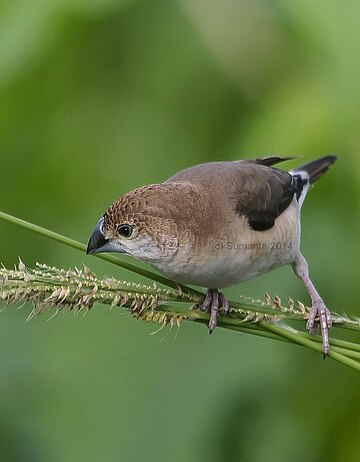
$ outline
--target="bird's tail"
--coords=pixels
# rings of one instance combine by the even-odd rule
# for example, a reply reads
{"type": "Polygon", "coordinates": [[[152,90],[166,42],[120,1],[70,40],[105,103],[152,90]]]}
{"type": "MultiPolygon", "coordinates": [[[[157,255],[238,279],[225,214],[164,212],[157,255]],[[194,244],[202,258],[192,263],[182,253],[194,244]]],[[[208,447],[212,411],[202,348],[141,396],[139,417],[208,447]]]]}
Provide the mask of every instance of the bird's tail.
{"type": "Polygon", "coordinates": [[[321,177],[337,159],[337,157],[333,155],[329,155],[313,161],[302,165],[298,167],[290,172],[292,174],[300,174],[304,172],[308,175],[308,178],[311,184],[313,183],[321,177]]]}
{"type": "Polygon", "coordinates": [[[329,168],[337,159],[337,157],[333,155],[329,155],[305,164],[304,164],[289,172],[293,177],[294,181],[301,182],[302,184],[301,192],[298,198],[299,205],[301,207],[306,195],[310,188],[312,184],[320,178],[329,168]]]}

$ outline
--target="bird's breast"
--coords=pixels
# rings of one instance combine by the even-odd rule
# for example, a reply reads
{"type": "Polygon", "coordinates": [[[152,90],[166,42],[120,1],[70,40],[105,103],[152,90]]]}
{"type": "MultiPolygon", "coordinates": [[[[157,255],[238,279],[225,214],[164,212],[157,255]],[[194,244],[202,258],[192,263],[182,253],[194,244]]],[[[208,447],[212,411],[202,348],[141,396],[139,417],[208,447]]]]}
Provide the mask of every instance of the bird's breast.
{"type": "Polygon", "coordinates": [[[236,216],[233,222],[219,226],[219,231],[210,235],[198,236],[188,235],[180,237],[178,247],[171,260],[152,262],[154,267],[169,278],[180,283],[197,285],[210,288],[224,288],[255,277],[278,267],[292,262],[299,251],[300,241],[300,221],[298,203],[294,200],[290,206],[276,219],[276,224],[268,231],[255,231],[250,228],[245,217],[236,216]]]}

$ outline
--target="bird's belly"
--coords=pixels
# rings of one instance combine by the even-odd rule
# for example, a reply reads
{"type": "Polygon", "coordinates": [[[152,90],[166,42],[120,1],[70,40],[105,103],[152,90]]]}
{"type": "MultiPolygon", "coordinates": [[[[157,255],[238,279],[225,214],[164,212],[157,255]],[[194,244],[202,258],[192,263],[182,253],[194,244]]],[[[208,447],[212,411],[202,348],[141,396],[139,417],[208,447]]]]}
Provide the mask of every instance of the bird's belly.
{"type": "Polygon", "coordinates": [[[223,261],[219,261],[213,265],[209,265],[209,271],[206,278],[208,280],[203,280],[203,284],[207,281],[206,287],[226,287],[248,280],[265,273],[280,266],[290,263],[291,259],[282,252],[275,250],[267,253],[251,250],[240,251],[236,250],[231,251],[242,253],[242,255],[234,256],[228,255],[223,261]],[[251,256],[245,254],[251,252],[251,256]]]}
{"type": "Polygon", "coordinates": [[[239,228],[235,226],[227,236],[210,240],[207,245],[196,251],[192,249],[188,252],[179,252],[171,263],[154,265],[157,269],[171,279],[180,283],[197,285],[210,288],[224,288],[255,277],[276,268],[293,262],[299,250],[300,242],[300,230],[299,213],[296,204],[292,203],[285,212],[277,218],[275,226],[268,231],[255,231],[245,227],[243,222],[239,228]],[[239,236],[237,229],[243,229],[239,236]]]}
{"type": "Polygon", "coordinates": [[[226,251],[223,251],[221,255],[204,255],[200,261],[189,261],[186,265],[171,269],[169,268],[165,271],[159,268],[160,271],[170,278],[180,283],[197,285],[210,288],[224,288],[255,277],[265,273],[280,266],[290,263],[294,259],[286,252],[277,250],[277,249],[266,252],[264,250],[244,249],[242,244],[241,250],[234,247],[226,251]]]}

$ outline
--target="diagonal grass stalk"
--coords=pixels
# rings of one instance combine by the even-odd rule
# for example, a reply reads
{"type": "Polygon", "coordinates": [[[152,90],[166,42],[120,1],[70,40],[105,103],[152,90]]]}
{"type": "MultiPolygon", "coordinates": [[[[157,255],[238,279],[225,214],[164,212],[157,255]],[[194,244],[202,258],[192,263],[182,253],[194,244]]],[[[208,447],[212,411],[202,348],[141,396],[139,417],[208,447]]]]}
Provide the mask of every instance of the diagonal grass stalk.
{"type": "MultiPolygon", "coordinates": [[[[126,261],[120,259],[112,255],[106,254],[96,254],[95,257],[123,268],[129,271],[137,273],[137,274],[172,288],[178,289],[179,288],[185,292],[193,294],[199,302],[202,298],[202,293],[193,289],[177,284],[161,275],[149,270],[144,269],[126,261]]],[[[86,245],[78,241],[42,227],[0,211],[0,219],[12,224],[16,225],[40,235],[85,253],[86,251],[86,245]]]]}
{"type": "MultiPolygon", "coordinates": [[[[0,268],[0,298],[8,304],[25,301],[32,302],[33,308],[30,318],[54,308],[55,313],[67,309],[76,312],[90,309],[97,302],[111,307],[122,306],[130,310],[133,315],[141,319],[160,323],[162,327],[166,325],[180,325],[183,319],[208,324],[209,314],[191,308],[203,298],[202,293],[189,287],[177,284],[158,274],[112,256],[101,254],[96,257],[136,273],[149,279],[153,282],[152,286],[111,279],[99,279],[88,268],[68,270],[63,270],[40,264],[34,269],[27,269],[21,261],[18,268],[14,270],[0,268]],[[155,282],[162,284],[167,288],[159,288],[155,282]]],[[[318,352],[322,353],[321,336],[312,336],[291,327],[284,322],[305,321],[310,310],[301,303],[289,300],[287,305],[283,305],[279,297],[271,298],[267,293],[265,301],[255,300],[245,297],[239,302],[230,301],[231,310],[228,316],[219,318],[219,327],[306,347],[318,352]]],[[[331,338],[331,350],[328,356],[332,359],[360,371],[360,345],[341,339],[331,338]]],[[[85,244],[0,211],[0,219],[21,227],[83,252],[87,249],[85,244]]],[[[358,318],[352,319],[345,315],[334,315],[334,326],[359,331],[360,325],[358,318]]]]}

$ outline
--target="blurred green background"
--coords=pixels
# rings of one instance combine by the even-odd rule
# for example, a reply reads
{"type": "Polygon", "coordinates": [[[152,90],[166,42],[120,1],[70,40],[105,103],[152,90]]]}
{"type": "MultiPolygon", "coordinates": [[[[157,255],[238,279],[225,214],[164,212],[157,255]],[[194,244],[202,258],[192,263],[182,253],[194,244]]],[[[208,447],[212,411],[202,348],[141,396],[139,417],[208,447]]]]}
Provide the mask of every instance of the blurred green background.
{"type": "MultiPolygon", "coordinates": [[[[86,242],[98,218],[115,198],[134,187],[164,180],[178,170],[204,161],[229,160],[267,155],[304,155],[306,161],[336,151],[340,160],[310,193],[303,210],[303,251],[310,264],[312,277],[331,309],[360,316],[358,300],[360,121],[360,3],[319,1],[211,0],[154,1],[150,0],[2,0],[0,8],[0,209],[86,242]]],[[[359,374],[308,350],[218,329],[211,338],[203,326],[184,323],[178,334],[149,336],[156,326],[136,321],[121,311],[99,306],[85,317],[58,316],[49,323],[44,316],[25,324],[29,305],[18,311],[11,307],[0,314],[0,461],[208,461],[352,461],[360,459],[359,374]]],[[[98,274],[137,280],[135,275],[0,221],[0,259],[7,267],[15,264],[19,255],[31,268],[38,261],[64,268],[84,263],[98,274]]],[[[263,298],[264,291],[309,302],[305,290],[289,268],[283,268],[225,292],[234,299],[241,293],[263,298]]]]}

